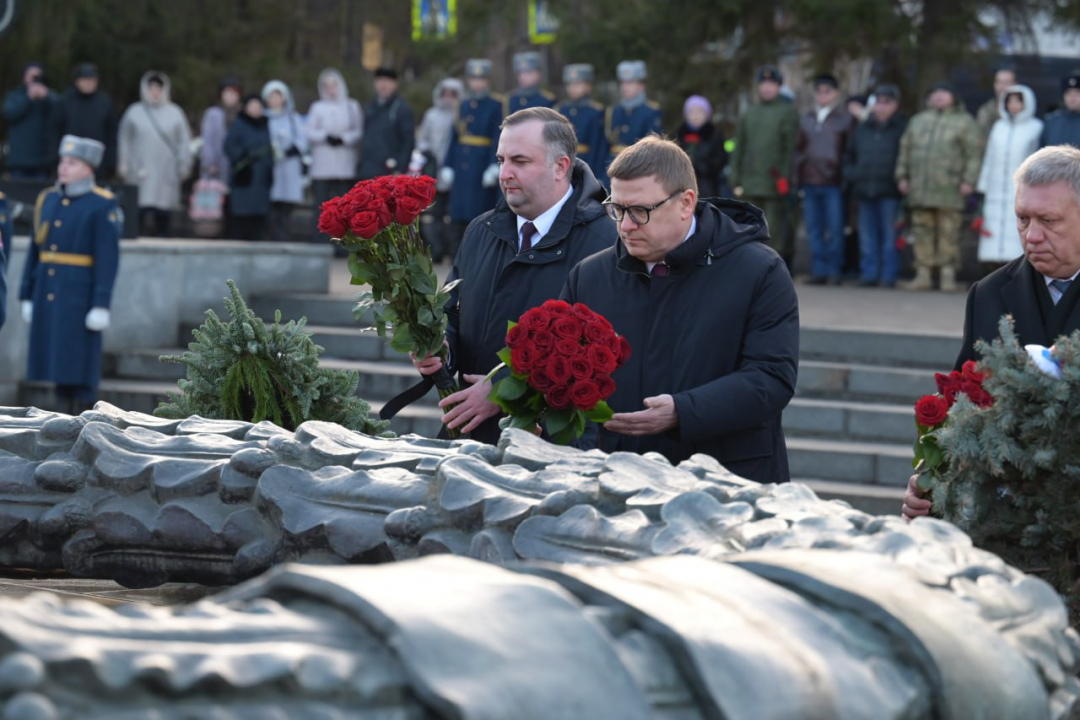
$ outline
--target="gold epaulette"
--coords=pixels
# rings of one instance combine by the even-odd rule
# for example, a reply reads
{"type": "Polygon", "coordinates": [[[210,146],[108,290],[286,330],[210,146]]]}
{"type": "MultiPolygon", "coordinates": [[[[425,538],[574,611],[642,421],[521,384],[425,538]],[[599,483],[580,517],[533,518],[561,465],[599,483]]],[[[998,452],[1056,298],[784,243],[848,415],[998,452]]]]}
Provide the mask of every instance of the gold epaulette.
{"type": "Polygon", "coordinates": [[[646,100],[645,105],[655,110],[660,110],[660,106],[658,102],[651,100],[646,100]]]}
{"type": "Polygon", "coordinates": [[[505,103],[507,99],[506,96],[500,93],[493,92],[488,94],[490,95],[488,96],[500,103],[505,103]]]}
{"type": "Polygon", "coordinates": [[[549,101],[554,101],[558,98],[555,94],[547,90],[540,90],[541,94],[549,101]]]}
{"type": "Polygon", "coordinates": [[[103,188],[95,185],[92,189],[94,193],[98,195],[107,199],[115,199],[115,195],[110,191],[103,188]]]}
{"type": "Polygon", "coordinates": [[[601,111],[605,111],[605,106],[602,104],[594,100],[589,100],[589,106],[596,110],[601,111]]]}

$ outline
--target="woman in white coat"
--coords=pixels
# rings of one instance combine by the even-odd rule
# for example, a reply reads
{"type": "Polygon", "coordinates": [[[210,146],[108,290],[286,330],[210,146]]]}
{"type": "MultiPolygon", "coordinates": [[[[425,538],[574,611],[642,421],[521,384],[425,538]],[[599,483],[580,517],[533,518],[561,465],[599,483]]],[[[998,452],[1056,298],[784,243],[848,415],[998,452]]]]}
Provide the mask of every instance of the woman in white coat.
{"type": "Polygon", "coordinates": [[[270,195],[273,206],[268,231],[270,237],[275,240],[289,240],[289,225],[293,208],[304,201],[304,157],[307,153],[309,145],[302,120],[295,111],[292,93],[286,84],[279,80],[271,80],[264,85],[261,95],[266,104],[269,129],[274,156],[273,182],[270,195]]]}
{"type": "Polygon", "coordinates": [[[319,100],[311,105],[306,122],[307,137],[311,143],[312,164],[310,168],[316,209],[328,199],[344,194],[355,183],[359,144],[363,133],[363,115],[359,103],[349,97],[348,88],[340,72],[329,67],[320,73],[318,81],[319,100]]]}
{"type": "Polygon", "coordinates": [[[987,144],[977,190],[984,195],[983,218],[978,254],[979,261],[991,265],[1000,265],[1019,257],[1023,252],[1014,213],[1015,191],[1013,174],[1022,162],[1038,149],[1043,123],[1034,117],[1036,109],[1036,99],[1033,91],[1023,84],[1009,87],[999,100],[1000,119],[994,124],[987,144]]]}
{"type": "Polygon", "coordinates": [[[124,181],[138,186],[138,201],[142,234],[168,238],[171,212],[180,208],[181,185],[192,169],[193,161],[190,149],[191,133],[187,118],[179,107],[170,101],[170,81],[164,73],[151,71],[144,74],[140,82],[141,101],[130,106],[121,119],[118,132],[119,174],[124,181]]]}

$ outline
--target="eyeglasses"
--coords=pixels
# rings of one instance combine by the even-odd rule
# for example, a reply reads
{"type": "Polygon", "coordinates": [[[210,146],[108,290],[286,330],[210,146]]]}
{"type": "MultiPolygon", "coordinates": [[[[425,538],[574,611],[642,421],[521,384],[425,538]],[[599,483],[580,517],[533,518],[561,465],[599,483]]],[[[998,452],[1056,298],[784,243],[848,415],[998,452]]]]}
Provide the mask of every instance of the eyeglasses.
{"type": "Polygon", "coordinates": [[[683,193],[686,190],[678,190],[663,200],[651,206],[623,206],[612,202],[610,198],[602,203],[605,208],[608,215],[617,223],[621,223],[625,215],[629,213],[631,220],[638,225],[643,225],[649,222],[651,212],[655,210],[667,202],[683,193]]]}

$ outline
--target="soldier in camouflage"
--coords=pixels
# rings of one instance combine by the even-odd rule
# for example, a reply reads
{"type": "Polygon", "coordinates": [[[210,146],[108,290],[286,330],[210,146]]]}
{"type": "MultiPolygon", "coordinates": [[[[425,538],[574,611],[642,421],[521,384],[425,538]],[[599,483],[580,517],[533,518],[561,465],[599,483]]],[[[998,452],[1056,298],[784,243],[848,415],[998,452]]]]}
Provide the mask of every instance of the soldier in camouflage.
{"type": "Polygon", "coordinates": [[[927,109],[913,117],[901,141],[895,176],[900,192],[906,196],[911,214],[911,231],[914,241],[916,277],[903,287],[909,290],[928,290],[932,288],[932,270],[939,269],[939,287],[943,292],[957,291],[956,273],[960,260],[959,244],[962,213],[966,199],[974,190],[980,171],[983,151],[980,131],[973,118],[958,102],[953,86],[947,82],[939,82],[932,88],[927,109]]]}
{"type": "Polygon", "coordinates": [[[729,168],[729,182],[739,198],[764,210],[769,230],[769,244],[781,255],[790,270],[794,254],[794,244],[787,228],[789,212],[787,200],[791,185],[792,156],[798,124],[798,116],[792,105],[779,95],[783,77],[778,68],[766,66],[757,72],[757,86],[760,102],[749,107],[738,120],[736,141],[729,168]]]}

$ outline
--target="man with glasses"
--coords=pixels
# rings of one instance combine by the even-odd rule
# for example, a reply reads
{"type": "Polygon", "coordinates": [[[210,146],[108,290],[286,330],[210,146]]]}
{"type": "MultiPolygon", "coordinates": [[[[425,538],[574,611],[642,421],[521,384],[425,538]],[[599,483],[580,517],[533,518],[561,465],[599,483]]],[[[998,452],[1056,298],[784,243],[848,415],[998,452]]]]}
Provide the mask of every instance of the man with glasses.
{"type": "Polygon", "coordinates": [[[608,401],[616,414],[599,430],[598,445],[603,451],[659,452],[675,464],[697,453],[708,453],[736,475],[762,482],[782,482],[790,479],[780,415],[793,395],[796,382],[799,333],[797,296],[783,259],[767,245],[769,234],[761,209],[733,200],[698,201],[695,174],[689,157],[675,143],[649,136],[622,152],[608,168],[612,194],[604,205],[618,229],[619,243],[582,261],[571,272],[562,298],[583,303],[607,318],[632,346],[631,358],[612,375],[618,387],[608,401]]]}
{"type": "MultiPolygon", "coordinates": [[[[498,424],[499,408],[488,399],[492,385],[482,379],[499,361],[496,354],[504,347],[508,321],[516,320],[527,310],[559,295],[571,267],[584,258],[614,244],[618,233],[600,205],[606,193],[586,164],[576,157],[578,141],[570,121],[553,109],[537,107],[514,112],[502,122],[496,157],[500,167],[499,182],[503,195],[493,210],[479,216],[469,225],[448,280],[461,279],[447,306],[449,320],[447,336],[452,371],[460,373],[463,390],[443,400],[442,407],[454,406],[444,417],[444,423],[482,442],[496,443],[501,433],[498,424]]],[[[416,360],[416,368],[424,375],[435,373],[441,365],[438,357],[416,360]]]]}
{"type": "Polygon", "coordinates": [[[899,253],[896,247],[896,223],[900,202],[900,195],[894,176],[900,142],[907,123],[903,114],[898,112],[900,93],[897,85],[883,84],[876,88],[870,117],[857,127],[847,147],[844,164],[844,181],[851,184],[858,202],[860,257],[860,286],[871,287],[880,284],[888,289],[896,286],[899,268],[899,253]]]}

